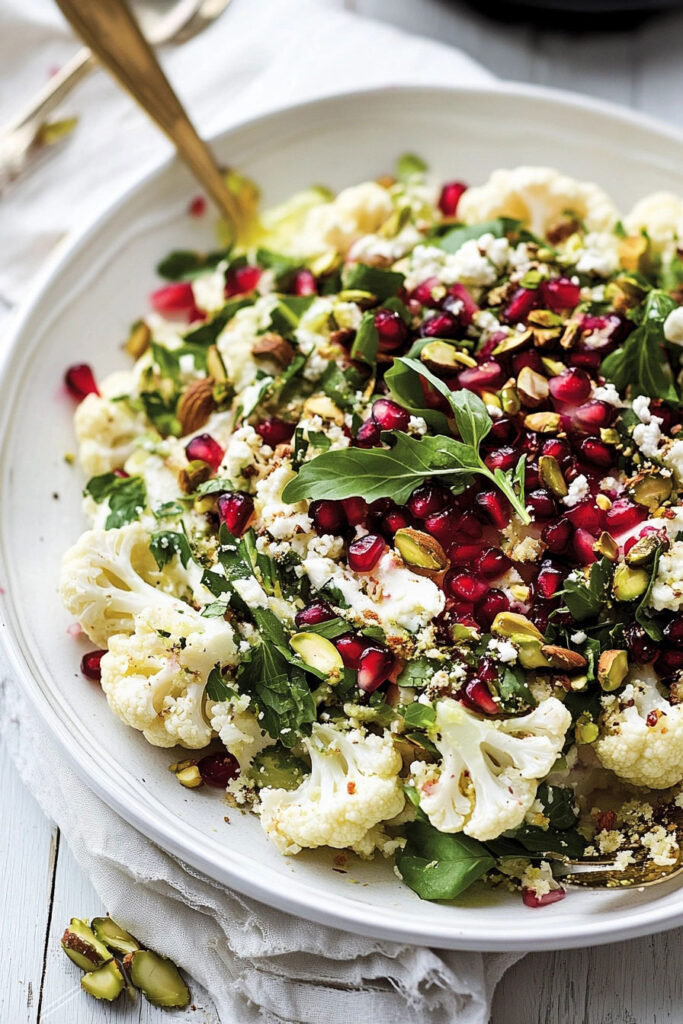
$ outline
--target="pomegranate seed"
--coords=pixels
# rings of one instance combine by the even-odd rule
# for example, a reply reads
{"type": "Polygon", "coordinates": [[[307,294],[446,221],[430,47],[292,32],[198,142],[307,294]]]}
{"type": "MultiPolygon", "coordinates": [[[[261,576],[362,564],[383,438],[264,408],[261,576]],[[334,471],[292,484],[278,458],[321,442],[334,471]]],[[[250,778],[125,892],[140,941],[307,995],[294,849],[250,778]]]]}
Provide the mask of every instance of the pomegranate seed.
{"type": "Polygon", "coordinates": [[[263,273],[259,267],[247,265],[230,271],[227,276],[224,295],[228,298],[238,295],[246,294],[255,290],[263,273]]]}
{"type": "Polygon", "coordinates": [[[623,637],[625,646],[634,660],[641,664],[645,664],[650,663],[656,660],[660,652],[657,643],[650,638],[641,625],[635,622],[627,624],[624,628],[623,637]]]}
{"type": "Polygon", "coordinates": [[[488,579],[493,579],[502,575],[510,568],[511,562],[507,555],[499,548],[495,547],[490,547],[481,553],[477,559],[475,565],[476,572],[488,579]]]}
{"type": "Polygon", "coordinates": [[[566,895],[565,890],[561,888],[553,889],[546,893],[539,896],[531,889],[527,888],[523,888],[522,893],[522,900],[525,905],[532,908],[539,908],[563,900],[566,895]]]}
{"type": "Polygon", "coordinates": [[[449,570],[444,578],[443,585],[445,592],[453,598],[473,604],[479,603],[486,595],[489,589],[488,584],[478,579],[472,574],[449,570]]]}
{"type": "Polygon", "coordinates": [[[545,560],[541,565],[536,581],[535,587],[538,594],[543,600],[552,600],[563,586],[564,574],[549,561],[545,560]]]}
{"type": "Polygon", "coordinates": [[[404,508],[397,508],[388,511],[382,519],[380,523],[380,528],[383,535],[392,538],[398,530],[413,526],[413,520],[409,513],[404,508]]]}
{"type": "Polygon", "coordinates": [[[517,440],[520,434],[520,430],[518,424],[510,417],[506,416],[502,416],[493,422],[488,436],[483,443],[487,442],[501,444],[510,444],[517,440]]]}
{"type": "Polygon", "coordinates": [[[298,627],[317,625],[336,617],[329,605],[322,601],[316,601],[306,607],[298,612],[295,617],[295,622],[298,627]]]}
{"type": "Polygon", "coordinates": [[[525,489],[529,491],[536,489],[540,486],[540,477],[538,464],[534,462],[526,464],[524,472],[525,476],[525,489]]]}
{"type": "Polygon", "coordinates": [[[609,426],[615,412],[614,407],[608,403],[598,400],[593,400],[579,406],[574,412],[573,417],[576,424],[587,431],[594,432],[609,426]]]}
{"type": "Polygon", "coordinates": [[[501,365],[493,359],[482,363],[475,367],[468,368],[458,373],[458,383],[462,387],[472,391],[487,390],[495,390],[503,384],[505,379],[505,374],[501,365]]]}
{"type": "Polygon", "coordinates": [[[543,376],[545,376],[545,369],[543,365],[541,357],[538,351],[534,349],[519,352],[514,354],[512,360],[512,369],[517,376],[523,368],[528,367],[543,376]]]}
{"type": "Polygon", "coordinates": [[[664,635],[669,643],[677,647],[683,647],[683,618],[678,617],[672,620],[664,629],[664,635]]]}
{"type": "Polygon", "coordinates": [[[500,469],[504,471],[509,470],[515,467],[519,459],[519,453],[516,448],[509,446],[505,446],[490,452],[485,457],[484,462],[490,470],[500,469]]]}
{"type": "Polygon", "coordinates": [[[359,689],[367,693],[372,693],[383,683],[387,680],[392,670],[394,663],[393,655],[387,649],[370,647],[361,655],[357,681],[359,689]]]}
{"type": "Polygon", "coordinates": [[[384,538],[376,534],[370,533],[351,542],[348,547],[347,558],[350,568],[356,572],[368,573],[374,569],[385,549],[386,545],[384,538]]]}
{"type": "Polygon", "coordinates": [[[460,533],[472,539],[477,540],[482,536],[483,528],[481,523],[471,511],[460,515],[458,523],[458,529],[460,533]]]}
{"type": "Polygon", "coordinates": [[[586,401],[591,392],[591,380],[585,371],[576,367],[572,367],[549,379],[549,388],[551,396],[558,402],[563,403],[579,404],[586,401]]]}
{"type": "Polygon", "coordinates": [[[454,181],[445,183],[442,187],[439,198],[438,203],[439,208],[444,217],[455,217],[459,201],[462,195],[466,191],[467,186],[460,182],[454,181]]]}
{"type": "Polygon", "coordinates": [[[580,449],[581,456],[590,463],[604,468],[611,466],[615,461],[613,453],[609,446],[596,438],[588,437],[582,443],[580,449]]]}
{"type": "Polygon", "coordinates": [[[388,399],[383,398],[375,401],[372,407],[371,414],[372,418],[381,430],[398,430],[405,431],[408,427],[410,418],[410,414],[398,404],[388,399]]]}
{"type": "Polygon", "coordinates": [[[624,497],[615,501],[605,514],[606,526],[609,532],[614,535],[618,535],[646,520],[649,511],[643,506],[631,502],[624,497]]]}
{"type": "Polygon", "coordinates": [[[225,788],[230,781],[238,777],[240,773],[239,763],[234,756],[227,752],[206,755],[199,760],[197,765],[203,782],[207,785],[219,788],[225,788]]]}
{"type": "Polygon", "coordinates": [[[160,288],[151,293],[150,300],[153,310],[166,317],[184,319],[190,322],[203,316],[196,306],[191,283],[187,282],[176,282],[160,288]]]}
{"type": "Polygon", "coordinates": [[[405,344],[409,335],[408,328],[402,318],[397,312],[387,309],[381,309],[375,314],[374,324],[378,333],[379,347],[382,352],[391,352],[405,344]]]}
{"type": "Polygon", "coordinates": [[[202,434],[194,437],[190,441],[186,446],[185,451],[188,461],[200,460],[208,464],[215,473],[222,461],[224,454],[224,450],[215,440],[210,434],[202,434]]]}
{"type": "Polygon", "coordinates": [[[475,501],[477,506],[490,523],[500,529],[502,529],[507,526],[510,520],[510,515],[509,504],[500,492],[496,491],[483,491],[477,494],[475,501]]]}
{"type": "Polygon", "coordinates": [[[443,287],[440,283],[437,277],[431,277],[418,285],[410,294],[411,297],[422,305],[432,308],[437,308],[439,303],[433,296],[434,289],[442,289],[443,287]]]}
{"type": "Polygon", "coordinates": [[[538,599],[527,614],[530,619],[541,633],[545,634],[547,632],[550,614],[553,610],[553,605],[549,602],[538,599]]]}
{"type": "Polygon", "coordinates": [[[492,588],[483,600],[477,607],[475,613],[476,621],[483,630],[488,630],[496,617],[499,613],[509,611],[511,606],[507,595],[501,590],[496,588],[492,588]]]}
{"type": "Polygon", "coordinates": [[[122,479],[127,479],[131,475],[121,468],[117,468],[113,471],[114,475],[122,479]]]}
{"type": "Polygon", "coordinates": [[[294,279],[293,290],[294,294],[298,296],[311,296],[317,294],[317,283],[315,277],[311,271],[307,269],[300,269],[297,273],[294,279]]]}
{"type": "Polygon", "coordinates": [[[461,543],[459,544],[454,544],[448,551],[449,558],[452,564],[458,566],[471,566],[477,559],[484,549],[484,545],[480,543],[461,543]]]}
{"type": "Polygon", "coordinates": [[[573,528],[569,520],[565,518],[561,518],[555,522],[547,524],[544,528],[541,534],[541,538],[546,545],[548,550],[555,554],[561,554],[565,552],[571,539],[573,532],[573,528]]]}
{"type": "Polygon", "coordinates": [[[466,684],[464,692],[464,702],[474,710],[489,715],[494,715],[499,713],[500,709],[498,705],[494,700],[486,684],[479,678],[475,677],[466,684]]]}
{"type": "Polygon", "coordinates": [[[191,217],[199,218],[205,214],[207,207],[207,202],[204,196],[199,195],[192,199],[188,207],[188,212],[191,217]]]}
{"type": "Polygon", "coordinates": [[[459,332],[460,324],[458,318],[446,311],[442,311],[433,314],[424,320],[420,326],[419,333],[420,337],[443,338],[456,338],[459,332]]]}
{"type": "Polygon", "coordinates": [[[519,322],[525,319],[531,311],[537,307],[539,298],[538,293],[534,290],[519,288],[506,308],[504,312],[504,317],[511,322],[519,322]]]}
{"type": "Polygon", "coordinates": [[[602,355],[599,351],[595,351],[576,349],[572,349],[568,354],[568,362],[573,366],[580,367],[586,370],[593,371],[597,371],[602,361],[602,355]]]}
{"type": "Polygon", "coordinates": [[[578,560],[583,564],[591,564],[597,560],[593,547],[595,541],[595,537],[585,529],[579,527],[575,532],[573,541],[575,554],[578,560]]]}
{"type": "Polygon", "coordinates": [[[450,501],[450,493],[435,485],[426,484],[420,486],[413,491],[407,503],[408,510],[416,519],[424,519],[442,510],[450,501]]]}
{"type": "Polygon", "coordinates": [[[309,509],[309,514],[313,522],[314,529],[318,535],[342,533],[347,524],[343,506],[340,501],[321,499],[311,502],[309,509]]]}
{"type": "Polygon", "coordinates": [[[683,668],[683,650],[671,648],[662,652],[657,661],[657,671],[661,677],[678,676],[683,668]]]}
{"type": "Polygon", "coordinates": [[[604,358],[607,349],[612,348],[628,333],[629,326],[618,314],[596,315],[584,314],[581,321],[583,334],[582,342],[585,346],[589,339],[588,350],[597,351],[600,358],[604,358]]]}
{"type": "Polygon", "coordinates": [[[455,283],[449,287],[449,296],[443,304],[443,308],[452,314],[456,316],[462,326],[467,327],[472,323],[473,317],[480,309],[465,286],[459,283],[455,283]]]}
{"type": "Polygon", "coordinates": [[[218,514],[221,521],[235,537],[242,537],[254,512],[254,503],[252,497],[240,491],[234,491],[221,494],[217,503],[218,514]]]}
{"type": "Polygon", "coordinates": [[[352,497],[342,500],[342,504],[348,525],[351,526],[364,525],[368,515],[368,505],[364,498],[360,497],[352,497]]]}
{"type": "Polygon", "coordinates": [[[571,450],[567,442],[558,438],[551,438],[544,442],[541,449],[541,454],[554,457],[561,466],[571,457],[571,450]]]}
{"type": "Polygon", "coordinates": [[[80,402],[89,394],[94,394],[99,395],[99,391],[91,367],[87,364],[75,364],[67,369],[64,380],[67,388],[71,396],[80,402]]]}
{"type": "Polygon", "coordinates": [[[99,683],[101,680],[101,660],[106,651],[98,649],[85,653],[82,658],[80,666],[82,674],[89,679],[99,683]]]}
{"type": "Polygon", "coordinates": [[[556,312],[572,309],[580,302],[580,287],[567,278],[559,278],[542,282],[539,289],[542,305],[556,312]]]}
{"type": "Polygon", "coordinates": [[[341,636],[333,641],[343,661],[345,667],[352,670],[357,670],[360,665],[360,661],[362,656],[371,645],[369,640],[360,635],[349,633],[341,636]]]}
{"type": "Polygon", "coordinates": [[[262,438],[264,443],[274,448],[279,444],[286,443],[290,441],[294,433],[295,425],[287,422],[277,417],[271,417],[258,423],[255,428],[257,432],[262,438]]]}
{"type": "MultiPolygon", "coordinates": [[[[435,537],[443,546],[447,546],[453,542],[460,531],[460,522],[462,515],[456,508],[448,508],[432,515],[426,517],[424,521],[424,526],[428,533],[435,537]]],[[[481,532],[481,527],[478,523],[480,534],[481,532]]]]}
{"type": "Polygon", "coordinates": [[[553,516],[556,512],[556,503],[551,493],[547,490],[543,488],[539,488],[530,492],[526,497],[526,503],[532,508],[535,518],[542,519],[547,519],[553,516]]]}
{"type": "Polygon", "coordinates": [[[381,446],[380,428],[376,422],[372,419],[367,419],[360,427],[357,432],[354,439],[354,446],[366,449],[381,446]]]}
{"type": "Polygon", "coordinates": [[[582,502],[570,509],[565,514],[575,528],[581,528],[595,534],[597,534],[605,528],[605,513],[594,503],[592,499],[582,502]]]}

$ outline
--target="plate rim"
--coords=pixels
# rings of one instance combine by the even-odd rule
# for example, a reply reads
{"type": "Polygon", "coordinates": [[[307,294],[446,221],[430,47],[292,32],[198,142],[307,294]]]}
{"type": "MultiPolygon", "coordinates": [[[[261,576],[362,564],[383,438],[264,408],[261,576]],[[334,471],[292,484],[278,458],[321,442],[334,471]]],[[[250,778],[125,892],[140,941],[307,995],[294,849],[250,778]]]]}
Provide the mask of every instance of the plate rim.
{"type": "MultiPolygon", "coordinates": [[[[0,641],[23,692],[77,774],[112,809],[151,840],[216,881],[299,917],[304,916],[318,923],[380,939],[455,949],[508,951],[575,947],[587,944],[601,944],[630,938],[683,925],[683,909],[671,912],[666,905],[647,905],[563,924],[564,933],[561,938],[550,917],[536,920],[533,940],[524,927],[515,936],[490,939],[471,926],[422,924],[417,914],[407,930],[402,910],[398,921],[392,921],[391,908],[383,908],[376,915],[384,920],[369,920],[373,908],[343,896],[331,896],[325,907],[304,898],[304,886],[299,881],[292,889],[301,891],[292,897],[280,887],[270,887],[249,877],[245,868],[218,863],[177,833],[177,827],[153,816],[144,805],[138,807],[124,802],[111,779],[72,738],[67,722],[54,713],[31,670],[21,629],[12,622],[13,614],[9,599],[0,601],[0,641]]],[[[405,85],[350,90],[299,103],[283,105],[254,117],[246,118],[211,136],[222,141],[247,129],[259,131],[284,114],[300,118],[323,107],[342,105],[360,97],[413,96],[513,96],[533,98],[576,111],[602,115],[630,126],[636,125],[683,146],[683,131],[645,114],[605,101],[543,86],[494,81],[471,86],[405,85]]],[[[150,163],[135,179],[119,189],[107,204],[80,219],[49,256],[17,310],[10,314],[6,341],[0,362],[0,387],[9,384],[13,364],[21,357],[19,342],[26,325],[40,303],[43,294],[70,259],[111,218],[153,180],[180,162],[174,153],[150,163]]],[[[0,443],[8,431],[10,402],[0,415],[0,443]]],[[[0,559],[5,563],[5,519],[0,520],[0,559]]],[[[228,849],[226,860],[244,857],[228,849]]]]}

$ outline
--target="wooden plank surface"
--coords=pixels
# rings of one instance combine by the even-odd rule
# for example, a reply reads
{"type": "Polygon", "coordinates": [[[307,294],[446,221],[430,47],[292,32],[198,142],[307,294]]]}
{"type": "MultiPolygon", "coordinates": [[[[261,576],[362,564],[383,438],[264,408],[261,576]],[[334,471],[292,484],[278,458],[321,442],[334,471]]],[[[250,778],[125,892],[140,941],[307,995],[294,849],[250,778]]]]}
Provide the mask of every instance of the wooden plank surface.
{"type": "MultiPolygon", "coordinates": [[[[190,1019],[197,1024],[214,1024],[215,1020],[195,991],[196,1013],[170,1015],[140,1000],[133,1006],[103,1007],[80,993],[80,973],[66,961],[59,948],[59,937],[70,915],[93,916],[104,911],[90,884],[18,778],[4,751],[0,748],[0,778],[4,781],[0,822],[0,945],[3,955],[0,1019],[3,1024],[158,1024],[171,1019],[190,1019]]],[[[342,6],[460,47],[499,76],[575,90],[628,105],[683,126],[683,12],[652,19],[633,32],[593,33],[589,18],[576,36],[522,24],[504,25],[491,20],[468,3],[441,0],[324,0],[325,6],[342,6]]],[[[621,944],[575,951],[531,954],[508,972],[495,995],[492,1024],[682,1024],[683,998],[680,967],[683,933],[679,931],[621,944]]]]}

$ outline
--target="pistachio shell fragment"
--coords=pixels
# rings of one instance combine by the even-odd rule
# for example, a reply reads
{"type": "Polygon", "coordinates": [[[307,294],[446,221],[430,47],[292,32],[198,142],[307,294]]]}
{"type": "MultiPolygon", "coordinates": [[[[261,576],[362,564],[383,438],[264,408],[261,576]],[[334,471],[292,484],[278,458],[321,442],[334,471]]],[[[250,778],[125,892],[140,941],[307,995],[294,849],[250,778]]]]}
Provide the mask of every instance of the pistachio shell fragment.
{"type": "Polygon", "coordinates": [[[619,552],[619,546],[611,535],[604,530],[593,545],[593,550],[599,557],[605,557],[614,562],[618,560],[619,552]]]}
{"type": "Polygon", "coordinates": [[[328,639],[313,632],[298,632],[291,637],[289,643],[292,648],[306,665],[315,670],[321,672],[326,676],[337,675],[343,670],[343,661],[337,649],[328,639]]]}
{"type": "Polygon", "coordinates": [[[85,920],[72,918],[69,926],[64,932],[61,942],[62,948],[66,954],[77,966],[86,971],[95,970],[112,960],[112,955],[105,945],[97,937],[85,920]]]}
{"type": "Polygon", "coordinates": [[[522,403],[526,406],[532,408],[541,404],[549,397],[549,388],[548,379],[532,369],[528,366],[524,366],[520,372],[517,379],[517,387],[522,403]]]}
{"type": "Polygon", "coordinates": [[[602,689],[608,693],[619,688],[625,679],[629,669],[627,652],[623,650],[610,649],[602,652],[598,662],[598,681],[602,689]]]}
{"type": "Polygon", "coordinates": [[[533,623],[525,616],[519,613],[513,612],[500,612],[493,621],[491,628],[492,633],[504,636],[509,638],[515,636],[529,636],[541,642],[543,641],[543,635],[533,623]]]}
{"type": "Polygon", "coordinates": [[[182,1008],[188,1006],[190,999],[190,993],[176,966],[171,960],[149,950],[137,950],[124,957],[123,966],[128,972],[133,985],[141,991],[150,1003],[157,1006],[182,1008]]]}
{"type": "Polygon", "coordinates": [[[98,939],[105,944],[108,948],[124,955],[140,948],[139,944],[134,937],[120,926],[110,917],[97,917],[92,920],[91,927],[98,939]]]}
{"type": "Polygon", "coordinates": [[[125,986],[125,979],[116,961],[112,960],[104,966],[96,970],[86,973],[81,979],[81,987],[96,999],[112,1002],[117,999],[125,986]]]}
{"type": "Polygon", "coordinates": [[[619,566],[615,572],[612,585],[615,598],[619,601],[629,602],[641,597],[645,592],[649,584],[649,573],[642,569],[634,569],[625,564],[619,566]]]}
{"type": "Polygon", "coordinates": [[[477,365],[476,360],[470,356],[457,350],[455,346],[445,341],[437,339],[426,344],[420,353],[420,360],[437,371],[455,371],[465,367],[472,367],[477,365]]]}
{"type": "Polygon", "coordinates": [[[394,544],[406,564],[417,572],[432,573],[442,572],[448,566],[449,561],[442,547],[436,539],[427,533],[410,528],[402,528],[397,531],[394,538],[394,544]]]}
{"type": "Polygon", "coordinates": [[[568,493],[568,487],[560,466],[554,456],[542,455],[539,459],[538,464],[540,480],[544,487],[557,497],[565,497],[568,493]]]}
{"type": "Polygon", "coordinates": [[[625,557],[627,564],[632,567],[638,567],[646,565],[652,561],[657,551],[661,545],[659,538],[654,535],[648,535],[639,539],[629,550],[625,557]]]}

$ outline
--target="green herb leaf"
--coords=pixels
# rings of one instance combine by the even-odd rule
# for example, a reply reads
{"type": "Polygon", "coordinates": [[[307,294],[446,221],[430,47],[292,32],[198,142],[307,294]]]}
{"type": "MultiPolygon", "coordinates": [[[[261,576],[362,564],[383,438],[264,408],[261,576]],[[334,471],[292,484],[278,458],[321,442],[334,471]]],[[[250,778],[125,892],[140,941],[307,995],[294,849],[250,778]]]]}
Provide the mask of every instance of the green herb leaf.
{"type": "Polygon", "coordinates": [[[566,830],[574,827],[577,822],[577,815],[574,809],[576,798],[573,790],[568,787],[554,786],[542,782],[537,789],[537,797],[543,805],[544,814],[548,817],[551,827],[560,830],[566,830]]]}
{"type": "Polygon", "coordinates": [[[430,704],[424,704],[415,700],[404,709],[403,714],[406,725],[410,728],[422,729],[427,730],[434,725],[436,714],[434,707],[430,704]]]}
{"type": "Polygon", "coordinates": [[[220,665],[216,665],[209,674],[206,686],[206,696],[211,700],[215,702],[221,702],[235,698],[237,694],[236,690],[227,684],[221,673],[220,665]]]}
{"type": "Polygon", "coordinates": [[[393,399],[410,413],[417,416],[421,416],[432,430],[442,433],[448,431],[448,420],[442,411],[426,408],[423,390],[420,381],[421,374],[417,374],[411,365],[412,360],[395,358],[392,365],[385,373],[384,378],[393,399]]]}
{"type": "Polygon", "coordinates": [[[536,702],[529,688],[524,670],[519,666],[505,665],[497,685],[497,690],[502,709],[511,713],[518,713],[536,706],[536,702]]]}
{"type": "Polygon", "coordinates": [[[91,478],[84,489],[84,495],[90,496],[98,504],[108,501],[110,511],[105,523],[105,529],[117,528],[137,519],[144,510],[147,500],[145,482],[142,476],[120,477],[113,472],[99,475],[91,478]]]}
{"type": "Polygon", "coordinates": [[[417,178],[422,179],[428,170],[427,164],[418,156],[412,153],[405,153],[400,156],[396,163],[396,177],[400,182],[407,183],[417,178]]]}
{"type": "Polygon", "coordinates": [[[398,686],[403,687],[424,687],[441,667],[441,663],[435,660],[426,658],[422,656],[408,661],[401,672],[396,681],[398,686]]]}
{"type": "Polygon", "coordinates": [[[343,369],[334,361],[330,361],[320,381],[320,385],[325,394],[341,409],[345,411],[353,411],[357,403],[357,392],[362,391],[365,383],[359,372],[352,366],[343,369]]]}
{"type": "Polygon", "coordinates": [[[454,899],[495,866],[495,860],[481,843],[462,834],[443,834],[426,822],[414,821],[405,827],[406,847],[397,855],[397,867],[405,883],[424,900],[447,900],[454,899]]]}
{"type": "Polygon", "coordinates": [[[604,558],[592,564],[587,581],[582,575],[576,579],[568,577],[565,582],[561,595],[564,599],[566,607],[576,622],[581,622],[598,616],[606,601],[613,573],[613,565],[608,559],[604,558]]]}
{"type": "Polygon", "coordinates": [[[374,314],[367,311],[363,316],[355,337],[351,350],[351,358],[362,361],[374,368],[376,364],[379,345],[379,335],[375,325],[374,314]]]}
{"type": "Polygon", "coordinates": [[[349,290],[358,290],[368,292],[375,296],[381,301],[397,294],[405,279],[402,273],[386,270],[361,263],[357,263],[352,266],[345,276],[345,288],[349,290]]]}
{"type": "Polygon", "coordinates": [[[478,238],[485,234],[492,233],[496,238],[518,233],[529,234],[523,231],[522,222],[514,219],[501,217],[487,222],[466,226],[455,226],[439,238],[434,240],[434,244],[450,253],[456,253],[466,241],[478,238]]]}
{"type": "Polygon", "coordinates": [[[334,639],[348,632],[350,628],[349,623],[340,617],[336,617],[320,623],[301,627],[301,632],[310,632],[330,640],[334,639]]]}
{"type": "Polygon", "coordinates": [[[606,357],[601,364],[601,373],[621,390],[629,389],[630,396],[645,395],[662,398],[667,401],[678,402],[679,398],[666,348],[663,325],[670,312],[678,306],[677,302],[663,291],[654,288],[648,294],[643,305],[640,325],[629,335],[624,344],[606,357]]]}
{"type": "Polygon", "coordinates": [[[154,390],[148,390],[140,392],[140,399],[147,417],[162,436],[180,436],[183,431],[176,415],[177,395],[167,399],[158,391],[154,390]]]}
{"type": "Polygon", "coordinates": [[[216,342],[218,337],[226,326],[239,310],[251,304],[249,298],[241,297],[229,300],[223,308],[214,315],[213,319],[187,333],[184,338],[186,344],[197,346],[208,347],[216,342]]]}
{"type": "Polygon", "coordinates": [[[186,536],[183,532],[163,531],[152,534],[150,549],[160,570],[176,556],[180,559],[182,566],[185,567],[192,558],[192,551],[186,536]]]}
{"type": "Polygon", "coordinates": [[[657,576],[659,563],[661,555],[661,546],[656,550],[650,570],[650,578],[648,586],[637,607],[635,614],[635,619],[642,627],[651,639],[657,642],[661,641],[663,637],[662,629],[656,621],[649,616],[648,611],[652,590],[657,576]]]}
{"type": "Polygon", "coordinates": [[[216,267],[218,263],[229,255],[229,249],[207,253],[202,253],[190,250],[175,250],[168,254],[157,266],[157,273],[163,278],[173,281],[192,279],[199,274],[216,267]]]}

